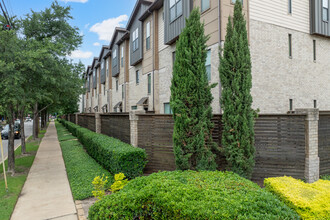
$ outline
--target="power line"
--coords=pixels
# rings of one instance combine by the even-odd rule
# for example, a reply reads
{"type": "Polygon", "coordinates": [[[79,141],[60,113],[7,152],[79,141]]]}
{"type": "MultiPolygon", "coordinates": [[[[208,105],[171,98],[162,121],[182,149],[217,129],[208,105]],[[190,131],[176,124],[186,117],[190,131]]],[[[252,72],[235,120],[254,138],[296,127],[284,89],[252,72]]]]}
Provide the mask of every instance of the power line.
{"type": "Polygon", "coordinates": [[[9,24],[10,24],[9,20],[0,2],[0,7],[3,13],[5,18],[9,24]]]}
{"type": "Polygon", "coordinates": [[[10,20],[10,16],[8,12],[7,8],[4,2],[4,0],[2,0],[3,4],[3,6],[5,9],[6,13],[8,17],[7,22],[8,20],[8,22],[11,26],[10,20]]]}
{"type": "Polygon", "coordinates": [[[14,14],[12,8],[10,0],[6,0],[7,5],[11,14],[11,18],[13,18],[14,14]]]}
{"type": "Polygon", "coordinates": [[[3,6],[9,19],[10,19],[10,15],[9,14],[6,6],[4,2],[4,0],[2,0],[3,4],[3,6]]]}

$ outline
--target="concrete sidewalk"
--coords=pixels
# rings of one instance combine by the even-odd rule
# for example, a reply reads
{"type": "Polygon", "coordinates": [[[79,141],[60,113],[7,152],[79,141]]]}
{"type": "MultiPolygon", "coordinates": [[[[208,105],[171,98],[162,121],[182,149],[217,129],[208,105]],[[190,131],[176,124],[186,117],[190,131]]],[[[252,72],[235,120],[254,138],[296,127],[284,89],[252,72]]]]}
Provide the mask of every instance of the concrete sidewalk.
{"type": "Polygon", "coordinates": [[[13,220],[37,220],[54,219],[58,220],[60,219],[77,220],[77,213],[73,199],[67,176],[60,146],[57,138],[57,134],[54,122],[51,122],[45,135],[39,147],[36,157],[28,175],[28,176],[18,200],[11,218],[13,220]]]}

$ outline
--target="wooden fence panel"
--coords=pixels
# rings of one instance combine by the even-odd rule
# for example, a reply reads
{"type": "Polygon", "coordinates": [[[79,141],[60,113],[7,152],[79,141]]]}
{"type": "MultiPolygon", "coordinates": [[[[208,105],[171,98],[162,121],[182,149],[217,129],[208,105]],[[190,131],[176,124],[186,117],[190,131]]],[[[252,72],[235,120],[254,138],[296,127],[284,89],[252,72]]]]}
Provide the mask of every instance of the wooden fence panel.
{"type": "Polygon", "coordinates": [[[78,117],[78,125],[80,126],[88,129],[95,132],[96,128],[95,130],[95,115],[93,114],[80,114],[78,117]]]}
{"type": "MultiPolygon", "coordinates": [[[[258,180],[267,177],[289,175],[298,178],[304,178],[305,150],[305,116],[301,115],[260,115],[255,125],[256,164],[253,175],[253,179],[258,180]]],[[[173,140],[172,140],[174,121],[171,115],[154,115],[147,114],[143,115],[139,115],[138,128],[138,147],[146,149],[149,161],[144,171],[148,174],[160,170],[175,170],[175,160],[173,150],[173,140]]],[[[222,126],[221,121],[221,115],[214,115],[212,120],[215,126],[212,132],[213,140],[221,147],[222,126]]],[[[226,166],[225,156],[218,152],[216,158],[219,170],[223,170],[226,166]]]]}
{"type": "Polygon", "coordinates": [[[273,177],[287,175],[302,179],[304,178],[305,160],[305,115],[260,115],[256,121],[255,126],[255,145],[256,149],[255,166],[253,174],[253,179],[262,179],[266,177],[273,177]]]}
{"type": "Polygon", "coordinates": [[[129,114],[127,113],[112,113],[110,114],[101,114],[101,133],[118,139],[129,144],[130,144],[130,125],[129,114]]]}
{"type": "Polygon", "coordinates": [[[319,147],[318,151],[320,160],[320,175],[330,174],[330,113],[324,114],[320,113],[319,120],[318,141],[319,147]]]}

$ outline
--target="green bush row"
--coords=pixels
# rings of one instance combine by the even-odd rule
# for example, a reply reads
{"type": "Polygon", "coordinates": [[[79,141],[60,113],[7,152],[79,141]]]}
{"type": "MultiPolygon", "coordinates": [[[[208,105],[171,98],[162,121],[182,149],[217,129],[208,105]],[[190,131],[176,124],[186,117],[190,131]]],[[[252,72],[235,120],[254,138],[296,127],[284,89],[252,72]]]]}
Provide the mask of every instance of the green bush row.
{"type": "Polygon", "coordinates": [[[92,193],[93,188],[92,182],[95,176],[100,176],[104,175],[110,177],[107,187],[110,187],[111,183],[113,183],[113,176],[99,164],[91,157],[86,153],[83,147],[75,137],[71,135],[63,125],[56,123],[57,132],[60,143],[68,177],[74,200],[82,200],[93,196],[92,193]]]}
{"type": "Polygon", "coordinates": [[[105,197],[100,201],[94,204],[89,211],[89,219],[95,220],[104,219],[263,219],[299,219],[299,216],[276,197],[264,189],[261,189],[258,185],[231,172],[209,171],[198,172],[192,171],[175,171],[173,172],[162,172],[149,175],[151,176],[139,177],[132,180],[120,191],[105,197]]]}
{"type": "Polygon", "coordinates": [[[67,129],[82,143],[88,154],[96,160],[100,164],[112,174],[123,173],[130,179],[134,178],[142,174],[145,166],[147,162],[146,157],[146,153],[144,149],[134,147],[119,140],[105,135],[96,133],[89,130],[81,127],[75,124],[64,120],[60,120],[67,129]]]}

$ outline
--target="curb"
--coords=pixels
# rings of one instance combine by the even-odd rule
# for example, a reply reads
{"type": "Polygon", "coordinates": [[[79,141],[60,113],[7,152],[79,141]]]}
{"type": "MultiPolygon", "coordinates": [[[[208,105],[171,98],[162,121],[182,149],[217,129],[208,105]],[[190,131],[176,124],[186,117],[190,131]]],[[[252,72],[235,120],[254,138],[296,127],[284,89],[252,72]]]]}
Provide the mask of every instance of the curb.
{"type": "MultiPolygon", "coordinates": [[[[16,149],[18,148],[22,145],[20,144],[16,145],[18,146],[14,146],[14,151],[18,150],[16,149]]],[[[8,157],[7,155],[3,160],[2,158],[0,165],[4,160],[5,162],[8,158],[8,157]]],[[[25,139],[26,142],[28,138],[32,136],[31,134],[29,137],[28,135],[25,139]]]]}
{"type": "Polygon", "coordinates": [[[80,200],[76,200],[75,203],[76,208],[78,217],[78,220],[87,220],[86,216],[85,218],[85,213],[83,208],[82,205],[81,201],[80,200]]]}

